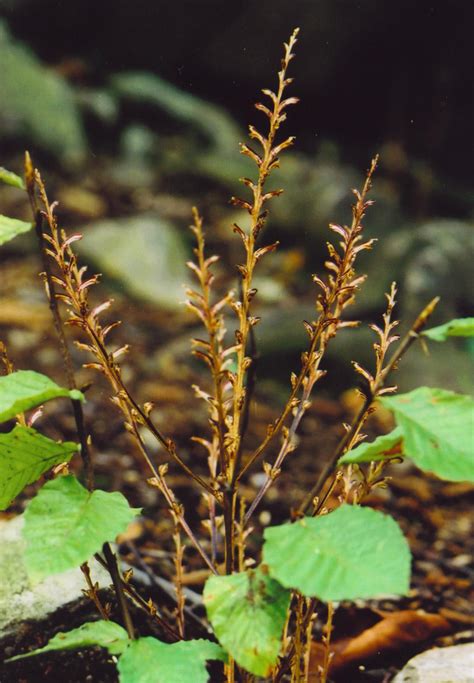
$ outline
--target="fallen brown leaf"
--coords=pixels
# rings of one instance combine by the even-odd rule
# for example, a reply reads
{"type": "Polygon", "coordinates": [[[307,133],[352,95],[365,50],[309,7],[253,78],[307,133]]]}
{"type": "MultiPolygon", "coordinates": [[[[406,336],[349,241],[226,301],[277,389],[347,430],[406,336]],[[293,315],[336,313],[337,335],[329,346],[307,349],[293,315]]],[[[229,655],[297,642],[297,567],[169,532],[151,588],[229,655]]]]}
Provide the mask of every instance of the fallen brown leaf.
{"type": "MultiPolygon", "coordinates": [[[[450,633],[453,627],[449,621],[440,615],[426,613],[422,611],[405,610],[391,613],[379,612],[383,619],[354,638],[345,638],[333,643],[331,649],[334,653],[329,672],[333,674],[353,665],[362,664],[377,656],[398,651],[409,645],[418,644],[438,636],[450,633]]],[[[310,681],[318,682],[319,668],[323,660],[324,647],[319,643],[313,643],[311,648],[310,669],[310,681]]]]}

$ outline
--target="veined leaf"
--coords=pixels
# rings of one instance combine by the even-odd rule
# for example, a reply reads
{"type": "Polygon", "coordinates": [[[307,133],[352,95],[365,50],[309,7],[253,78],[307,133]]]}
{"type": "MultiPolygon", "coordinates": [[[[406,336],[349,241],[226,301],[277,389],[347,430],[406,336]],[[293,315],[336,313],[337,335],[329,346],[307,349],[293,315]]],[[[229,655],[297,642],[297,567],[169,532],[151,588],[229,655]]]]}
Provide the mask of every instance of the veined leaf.
{"type": "Polygon", "coordinates": [[[439,326],[425,330],[422,334],[434,341],[443,342],[449,337],[453,336],[470,337],[474,337],[474,318],[466,318],[454,319],[449,322],[439,326]]]}
{"type": "Polygon", "coordinates": [[[285,587],[296,589],[308,597],[317,597],[325,601],[352,600],[358,598],[373,598],[385,594],[406,594],[409,587],[410,563],[410,553],[407,542],[397,524],[391,517],[369,508],[348,505],[344,505],[329,514],[313,518],[307,517],[295,523],[267,528],[264,533],[265,541],[263,552],[263,560],[269,567],[271,575],[285,587]]]}
{"type": "Polygon", "coordinates": [[[208,683],[208,674],[206,667],[206,660],[221,660],[226,661],[227,657],[225,653],[218,644],[205,640],[182,641],[171,644],[164,643],[152,637],[145,637],[132,641],[119,660],[118,667],[120,678],[120,683],[186,683],[208,683]]]}
{"type": "Polygon", "coordinates": [[[56,634],[44,647],[22,655],[16,656],[6,661],[13,661],[55,650],[76,649],[98,646],[105,648],[110,654],[121,655],[118,665],[120,676],[120,683],[182,683],[189,680],[193,683],[206,683],[208,679],[206,660],[227,660],[227,655],[218,644],[205,640],[182,641],[174,644],[166,644],[152,637],[140,638],[131,642],[126,631],[119,625],[110,621],[98,621],[87,623],[69,632],[56,634]]]}
{"type": "Polygon", "coordinates": [[[107,649],[110,654],[121,654],[130,643],[127,632],[119,625],[111,621],[100,620],[96,622],[89,622],[69,632],[61,632],[57,634],[43,647],[33,651],[10,658],[8,661],[13,661],[29,657],[35,656],[42,653],[57,650],[64,650],[81,649],[94,646],[99,646],[107,649]]]}
{"type": "Polygon", "coordinates": [[[0,182],[16,187],[20,189],[25,189],[25,185],[23,179],[19,176],[3,167],[0,167],[0,182]]]}
{"type": "Polygon", "coordinates": [[[403,453],[414,461],[417,466],[424,470],[430,471],[443,478],[456,481],[474,481],[474,447],[473,432],[474,402],[471,397],[436,388],[421,387],[408,393],[380,399],[381,403],[394,413],[397,423],[403,434],[403,453]]]}
{"type": "Polygon", "coordinates": [[[42,435],[32,428],[17,425],[10,433],[0,434],[0,509],[5,509],[16,496],[22,491],[25,486],[34,482],[44,473],[56,465],[70,460],[73,454],[79,450],[80,445],[70,442],[58,443],[42,435]]]}
{"type": "Polygon", "coordinates": [[[32,223],[12,218],[0,214],[0,246],[16,237],[16,236],[29,231],[32,227],[32,223]]]}
{"type": "Polygon", "coordinates": [[[207,612],[217,638],[239,665],[258,676],[268,676],[272,667],[276,664],[281,646],[282,633],[290,600],[290,593],[268,575],[264,568],[224,576],[211,576],[206,583],[203,596],[207,612]]]}
{"type": "Polygon", "coordinates": [[[379,436],[372,442],[363,442],[351,450],[345,453],[339,460],[339,464],[359,463],[376,461],[385,459],[388,457],[403,454],[402,445],[403,431],[398,427],[391,432],[385,435],[379,436]]]}
{"type": "Polygon", "coordinates": [[[100,490],[89,492],[72,476],[65,476],[46,483],[26,508],[23,535],[27,543],[25,553],[25,563],[29,577],[34,581],[79,566],[99,550],[105,542],[114,540],[118,534],[122,533],[140,510],[131,508],[123,495],[119,492],[108,493],[100,490]]]}
{"type": "Polygon", "coordinates": [[[46,376],[36,372],[27,370],[22,370],[0,377],[0,422],[4,422],[13,418],[18,414],[36,407],[54,398],[68,396],[73,399],[84,400],[83,394],[77,390],[70,390],[60,387],[53,381],[46,376]]]}

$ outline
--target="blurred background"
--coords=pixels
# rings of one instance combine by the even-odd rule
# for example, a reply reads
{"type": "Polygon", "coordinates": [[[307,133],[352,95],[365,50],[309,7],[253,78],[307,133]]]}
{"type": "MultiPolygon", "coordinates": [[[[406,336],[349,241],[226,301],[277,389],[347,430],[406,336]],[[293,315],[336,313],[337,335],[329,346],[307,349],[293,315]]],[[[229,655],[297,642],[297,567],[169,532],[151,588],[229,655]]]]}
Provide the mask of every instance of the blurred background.
{"type": "MultiPolygon", "coordinates": [[[[284,196],[273,201],[265,242],[281,240],[279,251],[261,263],[257,278],[259,315],[264,319],[258,329],[259,374],[278,394],[306,342],[301,320],[313,318],[315,291],[310,275],[324,267],[328,223],[350,221],[351,188],[360,186],[373,154],[382,155],[372,194],[376,202],[366,218],[366,235],[379,239],[373,251],[362,255],[359,270],[369,275],[353,314],[365,323],[379,320],[392,279],[399,284],[400,315],[404,330],[430,298],[442,296],[433,324],[472,314],[472,264],[474,241],[472,49],[473,3],[468,0],[439,1],[259,0],[176,0],[172,3],[149,0],[0,0],[0,164],[21,173],[23,149],[29,148],[47,183],[51,198],[59,199],[59,215],[69,229],[85,234],[80,249],[85,260],[104,275],[104,281],[129,327],[125,339],[147,355],[144,371],[176,372],[176,361],[187,355],[195,323],[179,304],[184,298],[182,283],[191,281],[184,263],[191,256],[190,210],[195,203],[204,215],[209,246],[223,255],[217,285],[223,289],[236,285],[235,270],[225,266],[237,263],[242,255],[230,228],[235,220],[245,225],[245,218],[227,203],[231,194],[244,193],[236,178],[254,173],[251,163],[237,152],[248,122],[264,128],[266,119],[253,108],[262,87],[274,87],[284,40],[295,26],[302,28],[290,74],[296,78],[289,92],[302,100],[290,110],[284,133],[297,136],[294,148],[283,156],[281,170],[270,180],[271,187],[285,187],[284,196]]],[[[29,276],[38,269],[32,236],[13,241],[2,252],[0,325],[13,352],[31,348],[49,329],[40,288],[29,276]]],[[[464,339],[430,345],[430,358],[419,348],[404,360],[397,379],[404,390],[425,382],[469,392],[473,347],[464,339]]],[[[333,346],[326,363],[332,375],[320,390],[336,396],[354,379],[350,359],[372,366],[371,333],[365,324],[359,331],[347,331],[333,346]]],[[[1,213],[25,219],[29,212],[24,196],[12,187],[0,188],[1,213]]]]}

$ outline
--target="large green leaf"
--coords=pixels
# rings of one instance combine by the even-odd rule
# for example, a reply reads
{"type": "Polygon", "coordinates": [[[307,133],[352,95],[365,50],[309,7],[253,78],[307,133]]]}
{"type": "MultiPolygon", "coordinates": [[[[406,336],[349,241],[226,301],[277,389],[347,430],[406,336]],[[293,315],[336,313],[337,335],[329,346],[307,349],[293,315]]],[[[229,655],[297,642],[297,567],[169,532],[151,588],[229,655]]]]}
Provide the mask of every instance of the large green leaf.
{"type": "Polygon", "coordinates": [[[120,683],[205,683],[209,680],[206,665],[206,660],[226,660],[226,655],[218,644],[205,640],[199,640],[183,641],[171,644],[166,644],[152,637],[143,637],[131,642],[129,646],[119,659],[118,666],[120,677],[120,683]]]}
{"type": "Polygon", "coordinates": [[[474,481],[474,451],[473,432],[474,402],[471,397],[435,388],[421,387],[408,393],[380,399],[383,405],[394,412],[397,423],[403,434],[403,453],[414,461],[417,466],[446,479],[457,481],[474,481]]]}
{"type": "Polygon", "coordinates": [[[276,664],[281,645],[282,634],[290,599],[290,593],[269,576],[267,568],[260,568],[227,576],[211,576],[206,583],[203,596],[207,612],[215,633],[220,642],[239,665],[258,676],[268,676],[272,667],[276,664]]]}
{"type": "Polygon", "coordinates": [[[397,524],[391,517],[369,508],[344,505],[335,511],[323,516],[312,518],[307,517],[295,523],[267,528],[264,533],[265,541],[263,552],[264,562],[269,566],[271,575],[285,587],[296,589],[308,597],[317,597],[325,601],[375,597],[385,594],[406,594],[409,587],[410,563],[410,553],[407,542],[397,524]]]}
{"type": "Polygon", "coordinates": [[[351,450],[345,453],[339,460],[339,464],[359,463],[376,461],[385,459],[391,455],[402,455],[402,448],[403,431],[398,427],[389,433],[378,437],[372,442],[363,442],[351,450]]]}
{"type": "Polygon", "coordinates": [[[27,370],[22,370],[0,377],[0,422],[4,422],[13,418],[18,414],[36,407],[56,397],[68,397],[78,400],[84,400],[83,394],[77,390],[70,390],[60,387],[53,381],[46,376],[36,372],[27,370]]]}
{"type": "Polygon", "coordinates": [[[453,336],[472,337],[474,336],[474,318],[466,318],[454,319],[449,322],[439,326],[425,330],[422,334],[432,340],[440,342],[444,341],[449,337],[453,336]]]}
{"type": "Polygon", "coordinates": [[[28,231],[32,228],[32,223],[19,220],[2,215],[0,215],[0,245],[1,245],[11,240],[17,236],[28,231]]]}
{"type": "Polygon", "coordinates": [[[69,632],[61,632],[56,635],[43,647],[24,654],[13,657],[6,661],[12,661],[34,656],[46,652],[57,650],[80,649],[95,646],[99,646],[107,649],[110,654],[121,654],[130,643],[127,633],[121,626],[111,621],[100,620],[96,622],[89,622],[69,632]]]}
{"type": "Polygon", "coordinates": [[[0,167],[0,182],[16,187],[20,189],[25,189],[25,185],[23,179],[19,176],[3,167],[0,167]]]}
{"type": "Polygon", "coordinates": [[[79,451],[80,445],[70,442],[58,443],[40,434],[32,428],[17,425],[10,433],[0,434],[0,509],[6,508],[10,503],[23,489],[27,485],[37,480],[41,475],[52,467],[60,463],[69,461],[74,453],[79,451]]]}
{"type": "Polygon", "coordinates": [[[27,543],[25,554],[25,563],[29,577],[33,580],[39,580],[47,576],[77,567],[86,561],[108,541],[112,541],[123,531],[140,510],[131,508],[123,495],[119,492],[108,493],[100,490],[89,492],[72,476],[65,476],[46,483],[26,508],[23,535],[27,543]]]}

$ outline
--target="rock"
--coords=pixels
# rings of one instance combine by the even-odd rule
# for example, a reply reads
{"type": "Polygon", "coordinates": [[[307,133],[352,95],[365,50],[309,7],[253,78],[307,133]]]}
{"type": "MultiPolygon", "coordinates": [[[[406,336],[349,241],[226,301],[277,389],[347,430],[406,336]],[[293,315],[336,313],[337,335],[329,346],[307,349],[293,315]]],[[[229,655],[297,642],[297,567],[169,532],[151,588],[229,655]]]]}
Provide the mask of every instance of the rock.
{"type": "Polygon", "coordinates": [[[128,72],[113,76],[111,80],[112,89],[120,97],[141,102],[147,102],[158,107],[176,119],[199,130],[208,142],[216,146],[223,152],[228,151],[233,153],[240,133],[239,127],[235,124],[232,118],[222,109],[182,90],[153,74],[146,72],[128,72]]]}
{"type": "Polygon", "coordinates": [[[183,285],[190,281],[185,263],[189,256],[186,252],[183,240],[177,230],[171,223],[150,215],[141,215],[115,220],[97,222],[85,233],[83,241],[78,243],[78,250],[87,261],[91,262],[106,275],[119,281],[133,296],[159,305],[164,308],[172,310],[179,306],[185,298],[183,285]]]}
{"type": "MultiPolygon", "coordinates": [[[[0,575],[2,579],[0,583],[0,640],[18,629],[20,624],[27,621],[41,621],[64,605],[74,602],[83,597],[82,590],[86,588],[85,579],[79,568],[52,576],[34,585],[29,582],[23,560],[25,543],[21,535],[23,517],[19,516],[9,520],[0,522],[0,575]]],[[[94,559],[89,564],[93,581],[104,587],[110,585],[110,576],[94,559]]]]}
{"type": "Polygon", "coordinates": [[[32,52],[22,44],[12,39],[4,23],[0,21],[0,62],[2,66],[2,74],[0,80],[0,100],[2,104],[0,116],[0,137],[21,136],[52,153],[64,163],[79,163],[84,159],[87,149],[87,145],[78,107],[72,90],[64,79],[42,65],[32,52]]]}
{"type": "Polygon", "coordinates": [[[468,643],[445,648],[434,648],[412,658],[394,679],[393,683],[474,683],[474,643],[468,643]]]}

